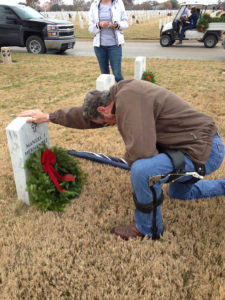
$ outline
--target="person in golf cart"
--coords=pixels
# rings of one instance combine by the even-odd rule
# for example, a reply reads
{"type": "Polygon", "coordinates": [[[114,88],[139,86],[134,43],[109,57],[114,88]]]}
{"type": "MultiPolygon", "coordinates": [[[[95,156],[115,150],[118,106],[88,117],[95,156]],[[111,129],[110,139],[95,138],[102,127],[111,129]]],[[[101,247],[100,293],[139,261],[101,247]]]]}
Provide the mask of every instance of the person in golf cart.
{"type": "Polygon", "coordinates": [[[183,12],[181,16],[182,17],[188,18],[189,16],[189,12],[188,5],[186,5],[186,7],[183,12]]]}
{"type": "Polygon", "coordinates": [[[196,25],[199,17],[196,11],[196,9],[197,8],[193,7],[191,9],[191,14],[188,18],[184,17],[182,17],[183,25],[180,34],[179,38],[179,42],[176,44],[182,44],[182,39],[183,41],[185,31],[191,29],[196,28],[196,25]]]}

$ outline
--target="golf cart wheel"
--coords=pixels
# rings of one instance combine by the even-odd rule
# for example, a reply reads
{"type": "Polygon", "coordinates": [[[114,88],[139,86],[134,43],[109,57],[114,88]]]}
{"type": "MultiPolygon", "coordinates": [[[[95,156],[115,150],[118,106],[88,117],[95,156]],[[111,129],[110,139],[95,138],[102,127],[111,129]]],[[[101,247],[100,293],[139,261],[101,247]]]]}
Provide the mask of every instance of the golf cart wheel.
{"type": "Polygon", "coordinates": [[[216,36],[211,34],[212,35],[207,35],[205,39],[204,40],[204,46],[207,48],[212,48],[217,44],[218,40],[216,36]]]}
{"type": "Polygon", "coordinates": [[[38,36],[31,36],[27,39],[26,44],[27,51],[30,53],[37,54],[42,54],[46,52],[46,48],[44,43],[42,39],[38,36]]]}
{"type": "MultiPolygon", "coordinates": [[[[222,46],[225,50],[225,37],[222,42],[222,46]]],[[[0,46],[0,48],[1,48],[1,47],[0,46]]]]}
{"type": "Polygon", "coordinates": [[[171,37],[168,35],[162,35],[160,39],[160,43],[162,47],[167,47],[171,45],[171,37]]]}

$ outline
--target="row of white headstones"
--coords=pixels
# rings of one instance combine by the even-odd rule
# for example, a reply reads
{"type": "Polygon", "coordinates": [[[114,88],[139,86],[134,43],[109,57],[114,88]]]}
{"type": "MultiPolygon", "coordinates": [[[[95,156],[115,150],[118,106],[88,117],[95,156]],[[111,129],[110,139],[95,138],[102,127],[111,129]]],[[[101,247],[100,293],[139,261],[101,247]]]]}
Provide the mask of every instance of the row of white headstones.
{"type": "MultiPolygon", "coordinates": [[[[30,204],[28,191],[27,193],[26,189],[26,185],[28,176],[28,173],[24,166],[26,161],[32,153],[45,144],[50,148],[50,144],[48,130],[48,124],[46,123],[39,124],[31,123],[26,123],[27,117],[17,117],[7,126],[6,131],[11,159],[13,169],[14,177],[18,199],[24,202],[29,205],[30,204]]],[[[109,90],[111,86],[115,83],[115,79],[113,75],[102,74],[97,78],[96,83],[96,89],[101,91],[105,90],[109,90]]],[[[135,59],[134,74],[134,79],[141,79],[143,73],[146,69],[146,57],[138,57],[135,59]]]]}
{"type": "MultiPolygon", "coordinates": [[[[128,22],[130,26],[137,23],[143,23],[151,21],[149,20],[154,20],[159,22],[159,28],[161,28],[161,26],[166,24],[172,21],[177,11],[175,10],[167,11],[169,10],[151,10],[147,11],[141,10],[143,11],[127,11],[128,21],[128,22]]],[[[77,15],[79,20],[80,29],[84,29],[84,18],[88,24],[89,18],[89,12],[87,11],[80,11],[78,12],[70,11],[68,12],[49,12],[43,13],[47,18],[52,19],[56,19],[68,21],[71,20],[73,24],[76,20],[77,15]]]]}

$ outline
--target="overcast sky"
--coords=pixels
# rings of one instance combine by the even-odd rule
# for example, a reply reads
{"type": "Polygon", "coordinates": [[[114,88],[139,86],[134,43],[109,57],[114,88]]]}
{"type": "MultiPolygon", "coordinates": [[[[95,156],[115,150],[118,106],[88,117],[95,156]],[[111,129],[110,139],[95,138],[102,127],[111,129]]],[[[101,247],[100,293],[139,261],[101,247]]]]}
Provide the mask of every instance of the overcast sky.
{"type": "MultiPolygon", "coordinates": [[[[0,4],[10,4],[8,5],[13,4],[11,5],[18,4],[20,2],[24,2],[24,3],[27,1],[23,0],[0,0],[0,4]]],[[[64,0],[64,3],[67,4],[72,4],[73,2],[73,0],[64,0]]],[[[40,3],[49,2],[48,0],[40,0],[40,3]]]]}
{"type": "MultiPolygon", "coordinates": [[[[194,3],[200,2],[206,4],[213,4],[218,3],[218,0],[203,0],[205,1],[197,0],[178,0],[179,3],[183,3],[184,2],[193,4],[194,3]]],[[[25,0],[24,1],[22,0],[0,0],[0,4],[16,4],[20,2],[25,2],[25,0]]],[[[67,4],[72,4],[73,2],[73,0],[64,0],[64,3],[67,4]]],[[[41,3],[48,2],[47,0],[40,0],[41,3]]],[[[164,0],[157,0],[159,3],[164,2],[166,1],[164,0]]]]}

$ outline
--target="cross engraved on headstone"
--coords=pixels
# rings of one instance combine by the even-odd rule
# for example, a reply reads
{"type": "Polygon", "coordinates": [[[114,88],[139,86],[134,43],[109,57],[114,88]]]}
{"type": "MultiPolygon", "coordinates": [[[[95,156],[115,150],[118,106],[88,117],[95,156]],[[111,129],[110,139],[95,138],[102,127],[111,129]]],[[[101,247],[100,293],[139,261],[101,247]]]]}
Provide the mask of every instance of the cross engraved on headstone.
{"type": "Polygon", "coordinates": [[[108,90],[110,89],[113,84],[114,86],[115,80],[115,79],[114,75],[108,74],[102,74],[97,78],[96,83],[96,90],[102,91],[104,90],[108,90]]]}
{"type": "Polygon", "coordinates": [[[6,131],[11,159],[16,187],[18,199],[26,203],[26,204],[30,204],[29,199],[29,195],[26,189],[26,185],[28,173],[24,166],[26,161],[32,153],[36,151],[39,147],[45,144],[49,147],[49,143],[48,126],[47,122],[39,124],[31,123],[26,123],[27,118],[23,117],[19,117],[15,119],[7,126],[6,131]]]}
{"type": "Polygon", "coordinates": [[[36,123],[32,123],[31,126],[33,130],[33,132],[36,132],[37,128],[37,124],[36,123]]]}

